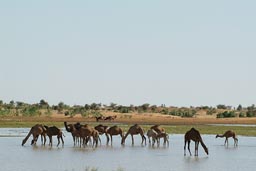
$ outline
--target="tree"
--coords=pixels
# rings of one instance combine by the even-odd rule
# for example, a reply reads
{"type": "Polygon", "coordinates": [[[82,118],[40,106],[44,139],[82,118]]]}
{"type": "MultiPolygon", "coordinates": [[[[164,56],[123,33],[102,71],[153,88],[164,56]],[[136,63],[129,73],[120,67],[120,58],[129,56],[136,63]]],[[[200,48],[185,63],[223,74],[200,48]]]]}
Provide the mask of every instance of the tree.
{"type": "Polygon", "coordinates": [[[150,105],[151,104],[146,103],[141,106],[141,107],[143,111],[148,111],[148,109],[150,105]]]}
{"type": "Polygon", "coordinates": [[[44,107],[48,108],[49,106],[49,105],[45,100],[41,99],[39,103],[40,108],[46,108],[44,107]]]}
{"type": "Polygon", "coordinates": [[[228,108],[224,105],[222,104],[218,104],[220,105],[217,105],[217,109],[226,109],[228,108]]]}
{"type": "Polygon", "coordinates": [[[241,111],[242,109],[242,105],[240,103],[237,108],[238,111],[241,111]]]}

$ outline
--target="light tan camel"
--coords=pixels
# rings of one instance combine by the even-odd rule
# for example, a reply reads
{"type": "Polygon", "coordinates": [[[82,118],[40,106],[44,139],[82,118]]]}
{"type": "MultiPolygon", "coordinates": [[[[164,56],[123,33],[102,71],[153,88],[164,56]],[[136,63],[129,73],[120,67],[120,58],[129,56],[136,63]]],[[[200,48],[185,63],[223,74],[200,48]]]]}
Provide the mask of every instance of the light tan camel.
{"type": "Polygon", "coordinates": [[[106,131],[107,141],[107,145],[109,142],[109,135],[111,139],[111,146],[112,144],[112,136],[118,135],[122,136],[120,137],[123,138],[123,130],[119,127],[115,125],[116,126],[113,126],[107,129],[106,131]]]}
{"type": "Polygon", "coordinates": [[[154,130],[153,129],[149,129],[147,132],[147,134],[146,134],[148,138],[149,144],[151,144],[151,138],[152,140],[152,146],[154,146],[156,140],[158,144],[158,140],[157,137],[158,133],[154,130]]]}
{"type": "Polygon", "coordinates": [[[155,125],[151,127],[152,128],[149,128],[154,130],[159,134],[166,131],[165,130],[164,128],[163,128],[159,125],[155,125]]]}
{"type": "Polygon", "coordinates": [[[132,126],[131,126],[126,134],[122,139],[121,144],[123,145],[125,144],[125,140],[129,134],[131,135],[132,139],[132,145],[134,145],[134,140],[133,135],[135,135],[140,134],[142,138],[142,143],[141,143],[142,145],[145,140],[145,146],[146,144],[146,137],[144,136],[144,132],[142,128],[137,124],[136,124],[132,126]]]}
{"type": "Polygon", "coordinates": [[[31,145],[32,145],[36,144],[37,140],[40,134],[41,136],[41,141],[43,136],[44,140],[44,143],[42,142],[44,144],[46,140],[45,133],[46,133],[46,129],[42,126],[44,125],[38,124],[34,125],[30,130],[30,131],[27,136],[23,139],[22,143],[22,147],[23,146],[31,135],[32,133],[33,137],[33,140],[32,138],[31,145]]]}
{"type": "Polygon", "coordinates": [[[67,132],[70,132],[73,138],[74,146],[77,144],[80,145],[81,143],[81,139],[79,142],[80,137],[79,132],[75,127],[75,125],[77,125],[81,123],[71,124],[67,124],[67,122],[64,122],[64,126],[65,126],[67,132]]]}
{"type": "Polygon", "coordinates": [[[52,136],[57,136],[58,142],[57,147],[58,147],[60,143],[60,138],[62,142],[62,146],[64,145],[63,136],[62,138],[63,134],[62,131],[58,128],[55,126],[49,127],[44,125],[45,129],[46,129],[46,133],[49,138],[49,145],[52,146],[52,136]]]}
{"type": "Polygon", "coordinates": [[[238,140],[234,131],[229,130],[225,132],[225,133],[221,135],[217,134],[216,137],[216,138],[221,137],[221,138],[225,137],[225,141],[224,145],[226,145],[226,142],[228,147],[228,138],[232,137],[234,140],[234,146],[237,146],[238,144],[238,140]]]}
{"type": "Polygon", "coordinates": [[[195,142],[195,156],[198,156],[198,148],[199,142],[200,142],[203,148],[207,155],[208,155],[208,149],[204,143],[199,132],[199,131],[194,128],[192,128],[188,131],[187,131],[184,137],[185,142],[184,145],[184,156],[186,156],[186,143],[188,143],[188,149],[191,156],[190,145],[191,140],[195,142]]]}

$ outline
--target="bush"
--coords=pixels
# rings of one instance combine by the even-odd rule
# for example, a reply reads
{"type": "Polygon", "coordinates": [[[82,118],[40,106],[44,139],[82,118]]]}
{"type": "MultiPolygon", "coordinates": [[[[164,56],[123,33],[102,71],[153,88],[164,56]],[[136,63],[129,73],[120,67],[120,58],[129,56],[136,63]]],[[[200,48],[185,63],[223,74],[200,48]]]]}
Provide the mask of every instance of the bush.
{"type": "Polygon", "coordinates": [[[241,112],[239,113],[239,117],[245,117],[245,113],[241,112]]]}
{"type": "Polygon", "coordinates": [[[256,110],[250,110],[246,112],[246,116],[249,117],[256,117],[256,110]]]}
{"type": "Polygon", "coordinates": [[[236,115],[234,111],[225,111],[225,112],[217,114],[217,118],[223,118],[236,117],[236,115]]]}
{"type": "Polygon", "coordinates": [[[9,109],[0,109],[0,116],[5,116],[10,114],[11,112],[11,110],[9,109]]]}
{"type": "Polygon", "coordinates": [[[25,108],[21,111],[21,112],[23,116],[35,116],[41,114],[38,112],[40,112],[38,108],[35,106],[29,106],[25,108]]]}

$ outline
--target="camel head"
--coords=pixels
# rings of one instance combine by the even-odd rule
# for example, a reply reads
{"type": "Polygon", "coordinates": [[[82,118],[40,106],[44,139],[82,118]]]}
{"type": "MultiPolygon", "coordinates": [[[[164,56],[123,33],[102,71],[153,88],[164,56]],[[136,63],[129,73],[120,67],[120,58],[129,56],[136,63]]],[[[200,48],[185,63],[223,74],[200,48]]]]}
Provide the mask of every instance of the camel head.
{"type": "Polygon", "coordinates": [[[22,146],[25,144],[26,140],[24,139],[22,142],[22,146]]]}
{"type": "Polygon", "coordinates": [[[125,143],[125,138],[123,137],[122,136],[121,145],[124,145],[125,143]]]}
{"type": "Polygon", "coordinates": [[[217,134],[216,137],[217,139],[219,136],[219,134],[217,134]]]}

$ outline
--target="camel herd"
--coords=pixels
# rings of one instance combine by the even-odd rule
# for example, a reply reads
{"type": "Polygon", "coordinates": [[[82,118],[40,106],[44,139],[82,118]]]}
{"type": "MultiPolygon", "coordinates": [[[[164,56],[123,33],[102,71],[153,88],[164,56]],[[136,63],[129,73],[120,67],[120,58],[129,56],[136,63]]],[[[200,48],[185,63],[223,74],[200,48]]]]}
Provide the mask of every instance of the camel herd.
{"type": "MultiPolygon", "coordinates": [[[[124,145],[127,137],[131,134],[132,141],[132,145],[134,145],[134,135],[140,135],[142,139],[141,144],[146,144],[146,139],[143,128],[140,125],[136,124],[130,127],[125,134],[121,128],[115,125],[111,127],[105,126],[101,124],[94,127],[87,125],[88,124],[83,125],[79,123],[71,124],[64,122],[64,124],[66,131],[71,133],[73,140],[74,146],[78,145],[80,147],[85,146],[90,142],[93,147],[97,147],[99,142],[101,143],[100,135],[105,134],[107,141],[106,143],[109,144],[109,140],[112,146],[113,136],[121,136],[121,144],[124,145]]],[[[33,136],[31,143],[31,145],[35,145],[37,141],[39,136],[41,136],[41,141],[44,146],[46,142],[46,136],[50,137],[49,138],[49,145],[52,146],[52,136],[57,136],[58,142],[57,146],[59,146],[61,138],[62,143],[62,147],[64,144],[63,137],[64,135],[61,130],[55,126],[49,127],[45,125],[39,124],[35,124],[30,130],[27,136],[22,140],[22,146],[25,144],[31,135],[33,136]]],[[[207,155],[209,154],[208,149],[204,143],[200,134],[199,131],[194,128],[192,128],[185,133],[184,140],[184,157],[186,154],[186,145],[191,156],[190,146],[190,142],[193,141],[195,142],[195,156],[198,156],[198,150],[199,142],[203,148],[207,155]]],[[[162,137],[164,141],[163,144],[169,146],[169,135],[165,131],[165,129],[158,125],[154,125],[147,131],[146,136],[147,134],[149,144],[153,146],[156,142],[158,147],[160,144],[160,140],[162,137]]],[[[225,141],[224,145],[228,145],[228,138],[232,137],[234,140],[234,146],[238,146],[238,140],[234,131],[229,130],[221,135],[217,134],[215,138],[221,137],[225,137],[225,141]]]]}

